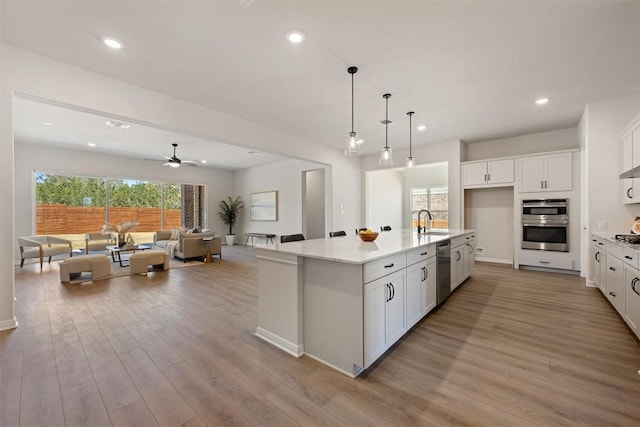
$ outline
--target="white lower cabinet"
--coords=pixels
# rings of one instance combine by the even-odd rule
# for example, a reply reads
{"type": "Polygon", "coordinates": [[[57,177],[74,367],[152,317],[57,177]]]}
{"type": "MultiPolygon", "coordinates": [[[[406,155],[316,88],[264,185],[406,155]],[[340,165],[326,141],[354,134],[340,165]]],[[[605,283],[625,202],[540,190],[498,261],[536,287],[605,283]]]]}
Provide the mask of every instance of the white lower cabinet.
{"type": "Polygon", "coordinates": [[[630,266],[626,265],[624,267],[625,286],[624,291],[624,298],[625,304],[623,317],[628,326],[633,330],[636,335],[640,334],[639,323],[640,325],[640,271],[630,266]]]}
{"type": "Polygon", "coordinates": [[[607,288],[605,296],[622,316],[624,312],[624,277],[623,260],[609,254],[606,261],[606,280],[607,288]]]}
{"type": "Polygon", "coordinates": [[[475,234],[469,234],[452,240],[451,259],[451,265],[450,269],[451,279],[451,292],[455,289],[467,279],[473,270],[475,263],[475,234]]]}
{"type": "Polygon", "coordinates": [[[600,290],[604,294],[606,294],[606,282],[605,278],[606,274],[606,252],[603,248],[602,243],[594,239],[593,250],[593,254],[592,261],[594,274],[593,279],[596,285],[600,290]]]}
{"type": "Polygon", "coordinates": [[[451,282],[451,292],[456,288],[462,283],[464,274],[464,255],[466,251],[465,244],[460,245],[455,247],[452,247],[451,252],[451,262],[450,266],[451,282]]]}
{"type": "Polygon", "coordinates": [[[405,269],[373,281],[364,285],[364,358],[365,368],[369,366],[379,357],[398,339],[402,336],[407,329],[405,323],[405,269]]]}
{"type": "Polygon", "coordinates": [[[408,330],[414,325],[425,315],[435,307],[436,303],[436,260],[434,256],[426,260],[416,263],[408,267],[406,277],[407,281],[406,286],[406,325],[408,330]]]}

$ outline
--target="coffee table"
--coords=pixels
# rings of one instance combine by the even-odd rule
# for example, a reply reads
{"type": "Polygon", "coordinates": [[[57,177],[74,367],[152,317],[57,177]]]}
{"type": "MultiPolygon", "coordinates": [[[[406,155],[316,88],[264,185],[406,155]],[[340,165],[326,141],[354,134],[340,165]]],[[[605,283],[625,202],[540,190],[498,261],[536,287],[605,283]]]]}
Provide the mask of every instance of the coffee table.
{"type": "Polygon", "coordinates": [[[137,244],[139,245],[127,246],[119,247],[114,245],[106,246],[107,250],[110,252],[113,262],[118,262],[121,267],[125,267],[129,266],[128,259],[122,260],[121,253],[134,253],[137,251],[142,251],[153,248],[153,244],[137,244]]]}

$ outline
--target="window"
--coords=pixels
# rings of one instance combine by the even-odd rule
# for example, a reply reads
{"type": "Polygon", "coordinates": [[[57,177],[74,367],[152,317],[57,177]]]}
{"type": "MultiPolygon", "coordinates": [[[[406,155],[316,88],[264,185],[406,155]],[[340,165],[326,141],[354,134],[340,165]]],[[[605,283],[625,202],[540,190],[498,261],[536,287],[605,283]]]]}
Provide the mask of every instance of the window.
{"type": "MultiPolygon", "coordinates": [[[[415,188],[411,189],[411,211],[412,219],[411,221],[412,227],[417,228],[418,224],[418,212],[422,209],[428,209],[432,215],[433,219],[431,223],[431,228],[449,228],[448,217],[448,187],[431,187],[419,189],[415,188]]],[[[429,224],[421,224],[424,226],[429,224]]]]}
{"type": "Polygon", "coordinates": [[[140,222],[140,226],[131,234],[136,242],[153,242],[153,232],[160,229],[168,229],[181,226],[206,228],[205,205],[205,187],[200,185],[126,179],[87,177],[35,172],[36,214],[36,234],[55,235],[72,240],[74,248],[84,248],[84,234],[90,232],[98,232],[106,221],[118,226],[121,222],[134,221],[140,222]]]}

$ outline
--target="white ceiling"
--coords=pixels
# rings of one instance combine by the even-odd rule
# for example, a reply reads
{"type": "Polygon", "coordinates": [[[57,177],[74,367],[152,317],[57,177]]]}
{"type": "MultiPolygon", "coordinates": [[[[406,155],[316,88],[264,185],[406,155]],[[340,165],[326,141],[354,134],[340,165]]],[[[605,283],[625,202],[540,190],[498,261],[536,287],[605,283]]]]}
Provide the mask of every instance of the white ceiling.
{"type": "MultiPolygon", "coordinates": [[[[383,93],[390,92],[389,118],[398,123],[389,129],[389,145],[395,149],[409,146],[407,111],[415,110],[414,125],[427,124],[427,131],[412,133],[415,145],[458,139],[475,142],[576,126],[587,102],[640,91],[640,2],[522,1],[505,2],[365,1],[280,1],[255,0],[246,8],[235,0],[189,2],[1,1],[1,37],[3,42],[303,137],[324,144],[342,148],[350,126],[350,77],[346,70],[350,64],[360,67],[355,77],[355,127],[365,142],[364,151],[371,154],[384,145],[384,129],[379,123],[385,116],[383,93]],[[300,45],[291,45],[283,36],[292,29],[304,30],[307,39],[300,45]],[[101,45],[103,35],[123,40],[125,48],[117,53],[101,45]],[[535,105],[533,101],[543,95],[553,99],[545,108],[535,105]]],[[[166,148],[155,149],[158,155],[167,154],[171,140],[166,140],[166,148]]],[[[197,151],[185,152],[183,157],[199,156],[197,151]]]]}

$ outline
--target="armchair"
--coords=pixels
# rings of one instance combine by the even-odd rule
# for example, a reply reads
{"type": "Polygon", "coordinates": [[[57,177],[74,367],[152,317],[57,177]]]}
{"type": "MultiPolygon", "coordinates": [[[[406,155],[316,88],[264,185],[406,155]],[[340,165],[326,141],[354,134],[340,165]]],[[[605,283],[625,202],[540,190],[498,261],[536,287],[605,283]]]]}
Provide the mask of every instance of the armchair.
{"type": "Polygon", "coordinates": [[[21,260],[20,267],[23,268],[25,258],[39,258],[41,270],[43,265],[43,258],[48,256],[48,263],[50,264],[52,256],[56,255],[67,254],[72,258],[72,244],[70,240],[65,239],[52,236],[41,235],[39,236],[19,237],[18,241],[20,249],[21,260]]]}
{"type": "Polygon", "coordinates": [[[89,254],[90,251],[105,251],[107,246],[112,245],[116,245],[117,243],[114,235],[109,233],[101,233],[98,232],[94,233],[85,233],[85,254],[89,254]]]}

